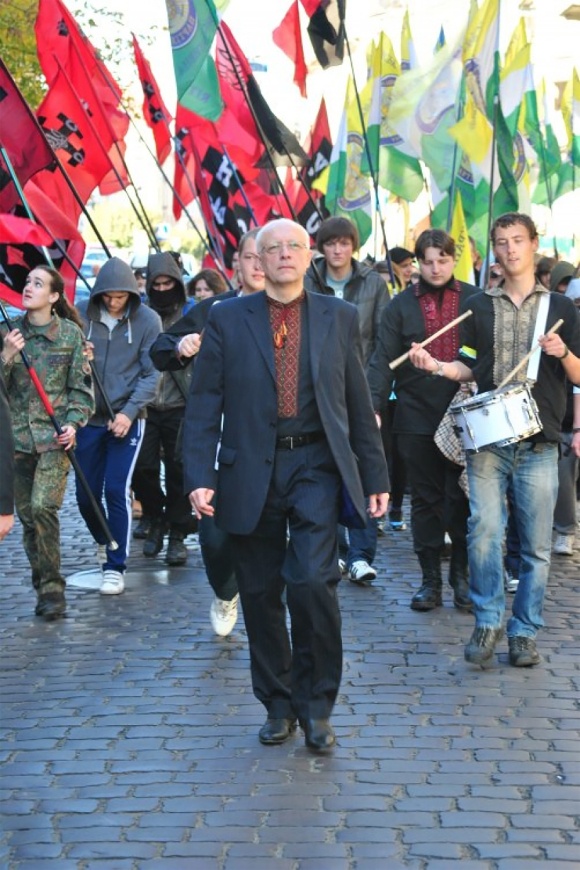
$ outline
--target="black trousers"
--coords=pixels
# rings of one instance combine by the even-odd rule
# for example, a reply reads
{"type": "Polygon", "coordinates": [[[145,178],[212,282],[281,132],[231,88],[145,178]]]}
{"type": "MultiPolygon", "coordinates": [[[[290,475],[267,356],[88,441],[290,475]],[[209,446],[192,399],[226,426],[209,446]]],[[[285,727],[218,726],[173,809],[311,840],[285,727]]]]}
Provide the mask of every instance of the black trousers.
{"type": "Polygon", "coordinates": [[[398,438],[399,449],[403,457],[411,490],[411,519],[414,550],[418,555],[429,550],[441,551],[444,545],[444,536],[447,531],[454,545],[463,550],[466,546],[467,522],[469,514],[469,503],[458,482],[462,468],[446,459],[435,444],[432,436],[405,434],[398,438]]]}
{"type": "Polygon", "coordinates": [[[339,688],[342,671],[341,620],[337,592],[339,578],[336,530],[339,511],[340,478],[326,442],[321,441],[292,450],[278,450],[266,504],[256,529],[249,535],[232,535],[237,576],[250,650],[252,682],[255,695],[265,705],[269,718],[326,718],[330,716],[339,688]],[[284,589],[290,618],[290,633],[287,627],[284,589]]]}
{"type": "Polygon", "coordinates": [[[176,457],[176,447],[179,428],[184,415],[184,407],[162,411],[148,408],[144,439],[133,475],[132,486],[136,496],[141,503],[144,515],[153,519],[165,519],[170,527],[178,528],[187,534],[191,525],[191,508],[188,498],[183,492],[183,470],[181,461],[176,457]],[[164,464],[164,491],[161,480],[161,460],[164,464]]]}
{"type": "Polygon", "coordinates": [[[231,601],[239,591],[235,571],[233,546],[230,535],[217,527],[213,516],[203,516],[199,522],[199,541],[205,569],[211,587],[215,595],[222,600],[231,601]]]}

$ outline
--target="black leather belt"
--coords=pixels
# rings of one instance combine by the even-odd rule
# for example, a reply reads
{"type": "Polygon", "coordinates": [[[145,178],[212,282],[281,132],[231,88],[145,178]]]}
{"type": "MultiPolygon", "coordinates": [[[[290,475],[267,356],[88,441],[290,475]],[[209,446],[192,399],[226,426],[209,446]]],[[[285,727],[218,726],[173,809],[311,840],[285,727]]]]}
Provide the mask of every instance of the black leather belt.
{"type": "Polygon", "coordinates": [[[300,435],[279,437],[276,441],[276,449],[290,450],[313,443],[320,440],[324,437],[324,433],[320,431],[300,435]]]}

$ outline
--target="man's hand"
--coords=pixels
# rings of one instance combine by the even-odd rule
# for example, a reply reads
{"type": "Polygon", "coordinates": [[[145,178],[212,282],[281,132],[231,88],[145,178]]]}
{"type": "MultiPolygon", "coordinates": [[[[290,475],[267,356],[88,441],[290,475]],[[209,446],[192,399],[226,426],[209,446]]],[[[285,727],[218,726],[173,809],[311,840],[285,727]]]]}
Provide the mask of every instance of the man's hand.
{"type": "Polygon", "coordinates": [[[180,340],[177,346],[177,354],[182,357],[191,358],[199,352],[201,345],[201,334],[193,333],[185,336],[180,340]]]}
{"type": "Polygon", "coordinates": [[[201,515],[214,516],[214,508],[211,502],[214,498],[215,492],[213,489],[199,488],[189,493],[189,500],[197,519],[201,519],[201,515]]]}
{"type": "Polygon", "coordinates": [[[561,337],[556,333],[549,333],[539,337],[539,343],[543,352],[558,359],[562,359],[567,353],[567,347],[561,337]]]}
{"type": "Polygon", "coordinates": [[[385,515],[388,507],[389,499],[389,493],[381,493],[379,494],[374,494],[369,496],[369,505],[367,511],[371,518],[378,518],[385,515]]]}
{"type": "Polygon", "coordinates": [[[421,347],[419,343],[413,342],[409,351],[409,361],[417,368],[432,373],[437,372],[438,364],[434,357],[427,351],[421,347]]]}
{"type": "Polygon", "coordinates": [[[109,421],[108,426],[110,432],[116,437],[121,438],[125,437],[128,433],[132,424],[131,420],[123,413],[117,413],[113,421],[109,421]]]}

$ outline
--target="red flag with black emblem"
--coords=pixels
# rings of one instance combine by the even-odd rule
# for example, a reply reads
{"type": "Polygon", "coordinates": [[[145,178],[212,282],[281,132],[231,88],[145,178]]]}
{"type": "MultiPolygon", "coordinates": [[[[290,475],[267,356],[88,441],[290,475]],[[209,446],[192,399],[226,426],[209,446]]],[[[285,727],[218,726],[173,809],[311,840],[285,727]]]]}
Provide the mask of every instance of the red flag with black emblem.
{"type": "MultiPolygon", "coordinates": [[[[103,192],[110,193],[127,186],[126,170],[113,141],[122,142],[127,132],[130,118],[120,105],[122,91],[92,45],[61,0],[40,0],[35,27],[37,42],[37,53],[42,70],[50,86],[56,83],[62,70],[74,85],[74,89],[80,100],[88,105],[92,113],[102,115],[110,131],[108,135],[111,164],[117,167],[119,177],[114,173],[107,175],[103,182],[103,192]]],[[[85,142],[85,151],[88,151],[89,143],[85,142]]],[[[96,126],[98,130],[101,126],[98,121],[96,126]]]]}
{"type": "MultiPolygon", "coordinates": [[[[48,141],[78,193],[83,203],[87,202],[91,194],[111,169],[111,161],[107,153],[113,146],[111,130],[96,106],[81,103],[77,94],[64,70],[60,70],[37,112],[38,120],[48,141]]],[[[80,213],[80,206],[75,203],[66,183],[59,173],[44,172],[38,176],[38,186],[68,214],[71,207],[77,218],[80,213]]]]}
{"type": "MultiPolygon", "coordinates": [[[[54,164],[54,156],[41,131],[37,121],[3,62],[0,59],[0,145],[5,150],[13,170],[21,186],[37,172],[54,164]]],[[[20,199],[4,159],[0,153],[0,212],[8,212],[20,199]]]]}
{"type": "Polygon", "coordinates": [[[135,59],[144,96],[143,109],[143,116],[153,133],[158,161],[162,165],[171,151],[171,140],[169,126],[171,116],[164,103],[157,83],[152,73],[150,66],[143,53],[134,34],[132,35],[135,59]]]}

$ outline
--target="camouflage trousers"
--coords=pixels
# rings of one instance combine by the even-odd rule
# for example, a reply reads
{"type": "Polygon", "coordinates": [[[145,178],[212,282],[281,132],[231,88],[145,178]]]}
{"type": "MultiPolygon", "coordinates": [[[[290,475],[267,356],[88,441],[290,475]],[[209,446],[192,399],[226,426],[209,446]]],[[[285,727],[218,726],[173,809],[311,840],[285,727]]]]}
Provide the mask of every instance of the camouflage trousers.
{"type": "Polygon", "coordinates": [[[31,454],[15,452],[15,501],[16,511],[23,527],[23,545],[32,569],[32,582],[35,589],[44,593],[64,590],[65,580],[61,573],[60,558],[60,534],[59,511],[63,502],[70,463],[63,449],[31,454]]]}

